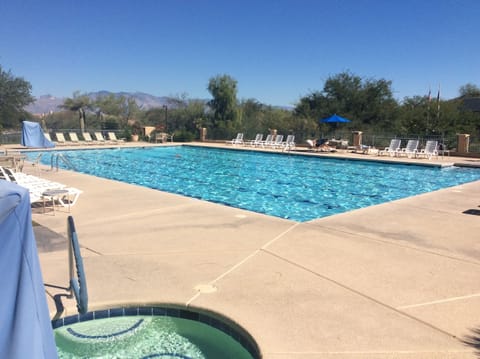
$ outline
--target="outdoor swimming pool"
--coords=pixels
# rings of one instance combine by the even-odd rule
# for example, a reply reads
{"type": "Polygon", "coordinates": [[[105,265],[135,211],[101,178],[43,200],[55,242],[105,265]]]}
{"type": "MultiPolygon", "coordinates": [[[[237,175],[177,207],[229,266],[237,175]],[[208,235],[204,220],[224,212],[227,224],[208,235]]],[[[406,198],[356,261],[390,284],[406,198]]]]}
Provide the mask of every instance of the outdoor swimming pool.
{"type": "MultiPolygon", "coordinates": [[[[188,146],[173,146],[167,147],[96,149],[60,151],[79,172],[134,184],[279,217],[302,222],[440,189],[480,179],[480,169],[452,167],[445,168],[338,159],[321,157],[276,154],[253,151],[241,151],[188,146]]],[[[51,153],[45,153],[41,161],[50,166],[51,153]]],[[[32,152],[27,155],[32,161],[39,152],[32,152]]]]}

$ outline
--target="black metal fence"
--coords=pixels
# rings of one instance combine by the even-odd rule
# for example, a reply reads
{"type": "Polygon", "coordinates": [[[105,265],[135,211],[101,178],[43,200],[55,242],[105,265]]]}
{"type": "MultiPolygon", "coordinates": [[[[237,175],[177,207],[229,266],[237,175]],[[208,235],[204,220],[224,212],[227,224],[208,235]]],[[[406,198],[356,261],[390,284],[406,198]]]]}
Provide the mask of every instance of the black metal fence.
{"type": "Polygon", "coordinates": [[[6,131],[0,133],[0,144],[20,144],[21,140],[21,132],[19,131],[6,131]]]}
{"type": "MultiPolygon", "coordinates": [[[[393,134],[381,134],[365,132],[362,135],[362,144],[379,148],[388,147],[391,139],[396,138],[402,139],[402,143],[406,143],[410,139],[416,139],[420,140],[420,147],[421,149],[428,140],[435,140],[442,144],[444,149],[455,152],[458,145],[458,136],[428,135],[417,135],[415,134],[400,136],[393,134]]],[[[20,144],[21,138],[21,131],[5,131],[0,133],[0,144],[20,144]]],[[[348,141],[349,145],[353,145],[353,132],[349,131],[337,131],[333,133],[322,133],[319,138],[335,139],[348,141]]],[[[476,155],[480,155],[480,139],[478,135],[470,135],[468,140],[469,144],[469,152],[476,155]]],[[[307,139],[315,139],[307,133],[291,133],[291,130],[285,133],[277,132],[277,133],[285,136],[289,134],[294,134],[297,145],[306,144],[307,139]]],[[[75,132],[80,135],[81,131],[78,129],[60,129],[50,132],[52,139],[55,139],[55,133],[60,132],[66,134],[70,132],[75,132]]],[[[207,130],[206,140],[222,141],[229,140],[236,137],[236,132],[225,138],[219,139],[210,137],[207,130]]],[[[123,131],[108,130],[111,132],[115,132],[117,136],[122,137],[123,131]]],[[[251,135],[251,138],[246,133],[244,139],[254,139],[255,134],[251,135]]]]}
{"type": "MultiPolygon", "coordinates": [[[[0,133],[0,144],[21,144],[21,131],[5,131],[0,133]]],[[[60,133],[67,134],[68,139],[68,132],[74,132],[81,137],[81,131],[78,129],[58,129],[60,130],[48,131],[53,141],[56,140],[55,133],[60,133]]],[[[108,132],[114,132],[117,137],[122,137],[125,131],[122,130],[108,130],[108,132]]],[[[96,130],[96,132],[101,132],[105,138],[107,131],[100,130],[96,130]]]]}
{"type": "MultiPolygon", "coordinates": [[[[454,152],[457,150],[458,142],[457,144],[458,139],[456,135],[452,136],[436,135],[422,135],[414,134],[398,136],[400,135],[385,133],[378,133],[362,132],[362,144],[365,145],[377,148],[384,148],[389,146],[391,139],[397,138],[402,140],[402,146],[406,144],[408,140],[413,139],[419,140],[419,148],[423,148],[426,142],[430,140],[434,140],[441,144],[444,149],[454,152]]],[[[283,135],[294,134],[296,144],[299,145],[306,144],[307,140],[327,139],[332,140],[332,139],[346,141],[351,147],[354,142],[354,132],[350,131],[339,131],[323,133],[317,136],[312,136],[307,133],[292,133],[288,131],[284,133],[277,131],[277,134],[283,135]]],[[[469,141],[469,152],[475,154],[480,154],[480,139],[474,136],[470,136],[469,141]]],[[[249,136],[246,131],[244,134],[244,139],[253,139],[255,134],[249,136]]],[[[227,139],[228,140],[236,137],[236,133],[232,133],[227,139]]],[[[213,139],[207,135],[207,139],[222,141],[225,139],[213,139]]]]}

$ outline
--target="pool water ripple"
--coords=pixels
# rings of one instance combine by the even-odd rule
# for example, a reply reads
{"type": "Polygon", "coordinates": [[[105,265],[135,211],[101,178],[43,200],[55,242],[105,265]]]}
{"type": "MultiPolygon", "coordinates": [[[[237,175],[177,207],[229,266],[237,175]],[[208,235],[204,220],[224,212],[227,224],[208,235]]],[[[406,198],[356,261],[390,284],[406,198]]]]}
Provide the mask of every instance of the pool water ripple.
{"type": "MultiPolygon", "coordinates": [[[[480,169],[451,167],[443,168],[412,165],[390,164],[368,161],[356,161],[330,158],[274,154],[252,151],[239,151],[188,146],[172,146],[168,147],[61,151],[78,171],[97,176],[140,185],[155,189],[187,196],[301,222],[378,204],[480,179],[480,169]]],[[[43,158],[44,164],[50,164],[50,157],[46,154],[43,158]]],[[[33,160],[39,154],[32,152],[27,155],[33,160]]]]}

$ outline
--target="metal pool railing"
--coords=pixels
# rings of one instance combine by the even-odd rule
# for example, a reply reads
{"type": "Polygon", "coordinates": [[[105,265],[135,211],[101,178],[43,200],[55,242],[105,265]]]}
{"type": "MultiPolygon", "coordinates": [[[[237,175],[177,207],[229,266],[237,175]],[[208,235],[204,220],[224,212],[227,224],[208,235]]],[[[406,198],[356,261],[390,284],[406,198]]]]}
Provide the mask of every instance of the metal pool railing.
{"type": "Polygon", "coordinates": [[[62,161],[67,167],[72,169],[75,171],[76,171],[75,167],[67,157],[61,153],[51,154],[51,170],[55,169],[53,168],[55,167],[58,173],[59,167],[59,161],[62,161]]]}
{"type": "Polygon", "coordinates": [[[69,279],[70,277],[69,296],[70,298],[75,297],[77,304],[77,309],[80,314],[85,314],[88,310],[88,294],[86,280],[80,248],[73,218],[72,216],[68,216],[67,221],[68,240],[69,262],[69,279]]]}

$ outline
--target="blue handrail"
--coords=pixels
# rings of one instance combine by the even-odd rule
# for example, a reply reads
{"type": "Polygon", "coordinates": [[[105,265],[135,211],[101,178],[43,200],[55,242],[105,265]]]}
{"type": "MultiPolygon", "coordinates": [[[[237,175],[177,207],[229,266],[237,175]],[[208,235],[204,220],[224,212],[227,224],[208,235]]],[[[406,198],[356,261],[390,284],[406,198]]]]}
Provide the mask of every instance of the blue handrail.
{"type": "Polygon", "coordinates": [[[85,314],[88,310],[88,294],[84,269],[82,256],[81,255],[80,248],[73,218],[72,216],[68,216],[67,221],[69,244],[69,257],[70,279],[70,288],[69,286],[70,293],[74,295],[77,303],[77,309],[80,314],[85,314]],[[76,277],[73,269],[74,263],[76,268],[76,277]]]}

